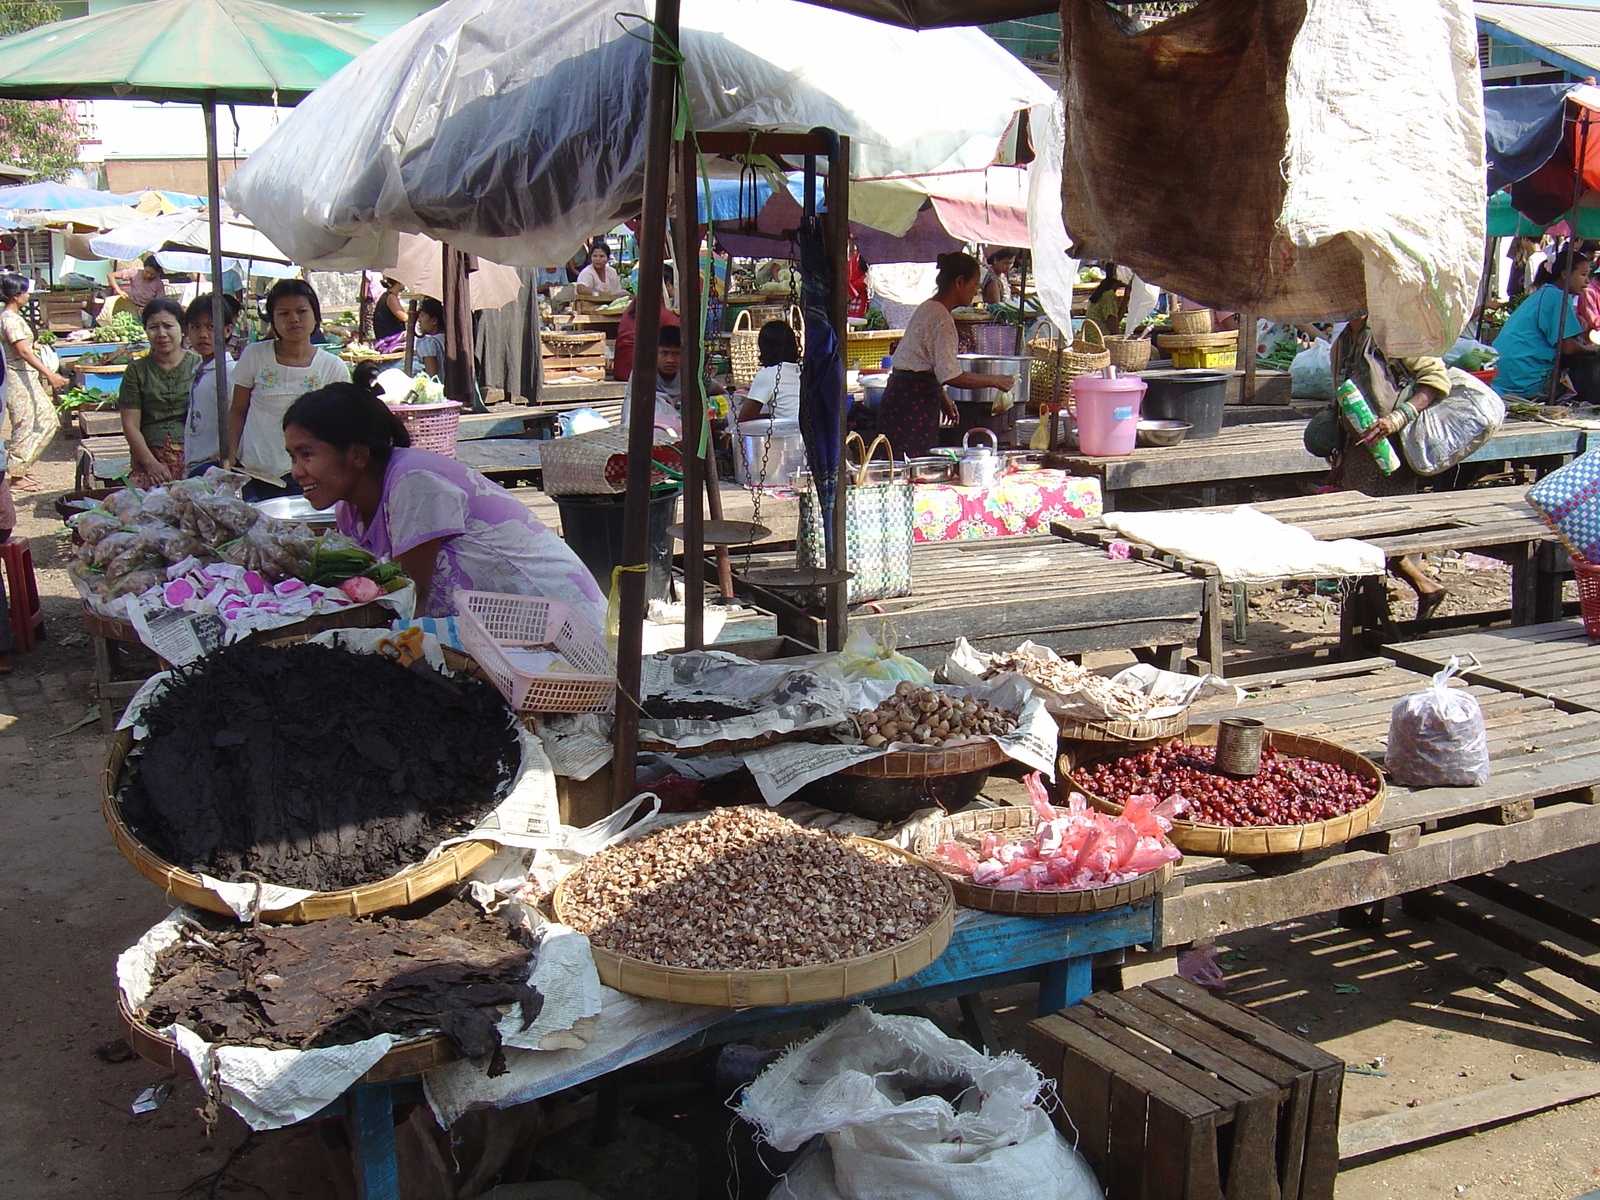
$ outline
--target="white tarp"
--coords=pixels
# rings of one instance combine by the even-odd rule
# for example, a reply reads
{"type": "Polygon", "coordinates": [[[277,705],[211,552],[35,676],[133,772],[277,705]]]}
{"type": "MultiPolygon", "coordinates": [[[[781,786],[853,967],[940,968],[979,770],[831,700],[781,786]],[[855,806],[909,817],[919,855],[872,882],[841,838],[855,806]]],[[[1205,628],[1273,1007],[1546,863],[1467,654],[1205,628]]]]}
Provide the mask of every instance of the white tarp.
{"type": "MultiPolygon", "coordinates": [[[[417,18],[358,57],[296,108],[229,182],[227,197],[299,263],[329,270],[393,263],[399,232],[423,232],[495,262],[532,267],[564,261],[585,237],[604,230],[635,208],[642,190],[649,28],[622,14],[649,8],[632,0],[582,0],[560,5],[451,0],[417,18]]],[[[906,31],[789,0],[686,0],[682,16],[686,87],[697,130],[807,131],[821,125],[851,138],[853,178],[863,179],[983,169],[1000,159],[1019,111],[1050,101],[1050,91],[1015,58],[977,29],[906,31]]]]}

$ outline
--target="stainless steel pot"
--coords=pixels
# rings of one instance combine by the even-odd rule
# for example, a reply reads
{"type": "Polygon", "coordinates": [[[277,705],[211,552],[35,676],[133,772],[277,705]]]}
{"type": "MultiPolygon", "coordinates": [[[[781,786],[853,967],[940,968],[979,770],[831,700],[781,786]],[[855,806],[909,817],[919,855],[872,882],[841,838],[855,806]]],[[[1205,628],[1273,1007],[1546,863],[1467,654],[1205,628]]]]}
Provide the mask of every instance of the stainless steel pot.
{"type": "Polygon", "coordinates": [[[949,483],[956,475],[956,463],[947,456],[931,456],[907,459],[908,472],[913,483],[949,483]]]}
{"type": "MultiPolygon", "coordinates": [[[[1025,356],[990,356],[965,354],[958,356],[965,371],[978,374],[1005,374],[1013,376],[1015,381],[1011,390],[1014,404],[1026,404],[1029,398],[1031,359],[1025,356]]],[[[952,387],[945,390],[955,403],[981,403],[992,408],[998,392],[992,388],[965,389],[952,387]]]]}

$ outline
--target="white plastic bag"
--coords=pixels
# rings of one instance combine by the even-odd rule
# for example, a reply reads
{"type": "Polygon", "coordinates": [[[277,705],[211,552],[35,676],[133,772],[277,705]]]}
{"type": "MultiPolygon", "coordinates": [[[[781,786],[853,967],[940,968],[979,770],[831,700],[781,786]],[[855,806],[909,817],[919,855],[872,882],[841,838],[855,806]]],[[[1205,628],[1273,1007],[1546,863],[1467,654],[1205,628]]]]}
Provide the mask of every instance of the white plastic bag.
{"type": "Polygon", "coordinates": [[[945,1035],[924,1018],[881,1015],[859,1006],[815,1037],[793,1048],[748,1087],[738,1109],[776,1149],[793,1151],[815,1136],[825,1140],[777,1183],[768,1200],[1097,1200],[1102,1194],[1090,1169],[1059,1134],[1040,1105],[1041,1075],[1017,1054],[989,1056],[945,1035]]]}
{"type": "Polygon", "coordinates": [[[1334,395],[1330,343],[1319,339],[1310,347],[1297,354],[1291,365],[1291,395],[1296,398],[1331,400],[1334,395]]]}
{"type": "Polygon", "coordinates": [[[1445,668],[1433,676],[1430,688],[1405,695],[1392,709],[1385,769],[1393,781],[1415,787],[1442,786],[1481,786],[1490,778],[1491,766],[1484,719],[1477,699],[1465,690],[1448,686],[1451,678],[1459,669],[1459,659],[1453,656],[1445,668]]]}
{"type": "Polygon", "coordinates": [[[1406,462],[1416,474],[1424,476],[1436,475],[1463,461],[1489,440],[1502,424],[1506,414],[1504,401],[1486,384],[1461,369],[1451,368],[1448,373],[1452,386],[1450,393],[1420,411],[1416,419],[1405,426],[1400,435],[1401,449],[1406,462]]]}
{"type": "Polygon", "coordinates": [[[848,682],[867,680],[908,681],[921,685],[931,683],[933,678],[928,668],[897,651],[898,638],[890,622],[884,619],[880,624],[876,635],[859,626],[851,632],[840,654],[839,664],[848,682]]]}

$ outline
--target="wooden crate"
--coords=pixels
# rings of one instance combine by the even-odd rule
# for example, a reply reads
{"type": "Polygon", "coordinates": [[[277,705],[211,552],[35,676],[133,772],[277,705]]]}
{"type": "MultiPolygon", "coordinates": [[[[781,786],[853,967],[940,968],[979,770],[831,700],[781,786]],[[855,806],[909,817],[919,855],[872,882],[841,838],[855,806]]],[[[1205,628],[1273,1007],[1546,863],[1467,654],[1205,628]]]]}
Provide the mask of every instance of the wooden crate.
{"type": "Polygon", "coordinates": [[[48,332],[74,332],[84,328],[81,315],[90,296],[88,291],[62,291],[58,292],[41,292],[36,294],[40,323],[48,332]]]}
{"type": "Polygon", "coordinates": [[[1332,1200],[1339,1161],[1338,1124],[1344,1065],[1340,1060],[1245,1009],[1217,998],[1175,976],[1117,993],[1095,993],[1078,1006],[1034,1021],[1029,1028],[1028,1057],[1057,1084],[1061,1106],[1056,1119],[1099,1174],[1110,1200],[1332,1200]]]}
{"type": "Polygon", "coordinates": [[[584,332],[572,330],[543,331],[541,339],[542,364],[546,375],[565,379],[577,376],[597,380],[604,379],[606,370],[606,335],[602,332],[584,332]]]}

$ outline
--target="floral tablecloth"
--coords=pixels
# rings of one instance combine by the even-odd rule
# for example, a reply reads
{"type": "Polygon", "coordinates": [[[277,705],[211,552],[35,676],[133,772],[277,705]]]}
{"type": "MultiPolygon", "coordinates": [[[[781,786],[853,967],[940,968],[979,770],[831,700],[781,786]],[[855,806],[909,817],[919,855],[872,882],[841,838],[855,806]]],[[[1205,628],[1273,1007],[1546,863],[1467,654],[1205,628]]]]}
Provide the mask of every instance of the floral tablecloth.
{"type": "Polygon", "coordinates": [[[1098,478],[1072,476],[1060,471],[1038,471],[1005,476],[991,489],[942,484],[918,484],[915,489],[915,542],[931,542],[989,538],[1049,530],[1052,520],[1099,517],[1103,511],[1101,487],[1098,478]]]}

